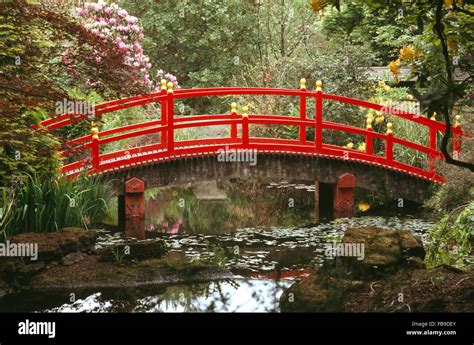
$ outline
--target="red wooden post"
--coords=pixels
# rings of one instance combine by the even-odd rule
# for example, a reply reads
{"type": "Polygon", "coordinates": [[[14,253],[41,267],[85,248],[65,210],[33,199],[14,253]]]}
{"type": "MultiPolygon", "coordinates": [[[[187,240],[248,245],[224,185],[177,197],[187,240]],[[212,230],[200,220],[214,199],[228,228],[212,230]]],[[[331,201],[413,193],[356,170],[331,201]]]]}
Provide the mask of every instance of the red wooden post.
{"type": "Polygon", "coordinates": [[[242,143],[244,148],[248,148],[249,142],[249,124],[248,111],[248,107],[246,106],[245,105],[242,109],[242,143]]]}
{"type": "Polygon", "coordinates": [[[393,127],[392,123],[387,123],[386,140],[385,157],[387,161],[387,163],[389,163],[393,161],[393,127]]]}
{"type": "MultiPolygon", "coordinates": [[[[430,127],[429,140],[429,148],[435,151],[437,150],[437,132],[435,128],[434,127],[430,127]]],[[[431,173],[436,173],[435,164],[436,155],[433,152],[429,154],[428,163],[428,171],[431,173]]]]}
{"type": "Polygon", "coordinates": [[[315,117],[315,144],[316,152],[321,152],[322,148],[322,83],[319,79],[316,83],[316,92],[315,117]]]}
{"type": "Polygon", "coordinates": [[[453,138],[453,159],[459,160],[460,159],[459,155],[461,150],[461,141],[462,131],[460,125],[460,115],[455,116],[455,123],[453,127],[452,126],[453,138]]]}
{"type": "MultiPolygon", "coordinates": [[[[300,119],[302,120],[306,120],[306,96],[300,96],[300,119]]],[[[300,142],[304,143],[306,140],[306,126],[305,126],[301,124],[299,128],[299,134],[300,142]]],[[[303,77],[300,81],[300,90],[303,91],[307,91],[306,88],[306,81],[303,77]]]]}
{"type": "MultiPolygon", "coordinates": [[[[237,140],[237,125],[238,124],[234,123],[232,125],[231,123],[230,136],[232,140],[232,141],[237,140]]],[[[233,102],[231,104],[231,117],[235,117],[237,114],[237,103],[233,102]]]]}
{"type": "Polygon", "coordinates": [[[349,173],[346,173],[338,177],[336,184],[334,195],[334,219],[341,218],[352,217],[354,214],[354,192],[356,184],[356,180],[355,176],[349,173]]]}
{"type": "Polygon", "coordinates": [[[167,124],[168,128],[167,133],[167,151],[169,152],[173,152],[174,150],[174,100],[173,85],[170,81],[167,85],[168,88],[167,93],[167,104],[166,108],[167,118],[167,124]]]}
{"type": "Polygon", "coordinates": [[[125,184],[125,227],[124,231],[126,237],[133,237],[141,239],[145,239],[145,196],[144,198],[145,186],[144,181],[137,178],[133,178],[126,181],[125,184]]]}
{"type": "Polygon", "coordinates": [[[367,120],[367,124],[366,129],[368,131],[366,134],[366,139],[365,148],[366,153],[371,155],[373,152],[373,144],[372,125],[372,119],[370,116],[367,120]]]}
{"type": "MultiPolygon", "coordinates": [[[[161,114],[160,118],[161,122],[161,126],[166,126],[167,124],[167,103],[164,99],[160,102],[161,104],[161,114]]],[[[162,130],[161,133],[161,143],[165,148],[167,144],[167,134],[168,134],[167,130],[162,130]]],[[[164,94],[167,92],[166,80],[162,79],[164,80],[161,80],[161,93],[164,94]]]]}
{"type": "Polygon", "coordinates": [[[92,169],[95,173],[99,170],[100,162],[100,152],[99,145],[100,147],[99,138],[99,131],[97,126],[96,126],[95,122],[91,122],[91,147],[90,154],[92,169]]]}

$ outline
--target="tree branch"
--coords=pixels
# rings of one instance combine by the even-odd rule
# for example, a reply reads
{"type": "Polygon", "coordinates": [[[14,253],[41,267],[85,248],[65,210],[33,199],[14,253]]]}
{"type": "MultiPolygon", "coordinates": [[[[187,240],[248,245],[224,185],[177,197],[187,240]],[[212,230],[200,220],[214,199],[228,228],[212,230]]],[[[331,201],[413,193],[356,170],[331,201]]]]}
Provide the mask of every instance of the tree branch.
{"type": "Polygon", "coordinates": [[[445,158],[446,163],[468,169],[474,172],[474,164],[467,162],[453,159],[449,153],[447,147],[451,134],[450,110],[454,104],[454,96],[453,87],[455,84],[453,77],[451,61],[448,50],[446,39],[444,32],[444,26],[442,22],[443,15],[442,12],[444,1],[442,0],[438,0],[436,7],[434,29],[441,43],[442,51],[445,62],[446,75],[447,79],[447,83],[445,95],[446,101],[441,107],[440,112],[444,117],[446,129],[441,142],[441,151],[445,158]]]}

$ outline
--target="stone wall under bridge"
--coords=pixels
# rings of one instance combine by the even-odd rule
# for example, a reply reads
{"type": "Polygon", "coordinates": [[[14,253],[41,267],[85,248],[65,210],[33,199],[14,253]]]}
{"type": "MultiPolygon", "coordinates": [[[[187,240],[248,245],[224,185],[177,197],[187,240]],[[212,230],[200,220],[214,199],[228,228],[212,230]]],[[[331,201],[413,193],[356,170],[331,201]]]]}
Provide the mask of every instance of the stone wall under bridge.
{"type": "Polygon", "coordinates": [[[316,181],[335,184],[338,177],[346,173],[350,173],[356,177],[356,187],[365,189],[388,196],[393,199],[401,198],[419,203],[421,203],[429,197],[432,183],[426,180],[395,171],[372,165],[335,159],[307,156],[302,156],[279,154],[268,154],[259,152],[257,164],[253,166],[246,162],[218,162],[216,155],[184,158],[135,167],[103,175],[106,179],[111,180],[119,194],[123,189],[123,185],[126,180],[134,177],[143,180],[146,188],[151,188],[207,180],[237,178],[267,178],[271,179],[316,181]]]}

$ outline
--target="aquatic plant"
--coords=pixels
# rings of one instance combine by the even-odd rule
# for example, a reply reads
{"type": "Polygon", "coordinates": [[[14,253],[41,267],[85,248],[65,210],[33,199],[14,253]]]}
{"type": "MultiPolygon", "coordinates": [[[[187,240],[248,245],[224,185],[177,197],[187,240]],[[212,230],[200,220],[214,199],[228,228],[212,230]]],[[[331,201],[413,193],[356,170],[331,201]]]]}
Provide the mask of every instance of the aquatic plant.
{"type": "Polygon", "coordinates": [[[24,179],[8,191],[4,190],[4,200],[3,205],[7,205],[8,212],[4,213],[0,223],[0,235],[5,237],[24,232],[51,232],[59,230],[65,227],[83,227],[87,229],[89,225],[99,223],[106,213],[108,201],[111,196],[110,188],[97,177],[91,177],[84,175],[71,181],[64,177],[56,179],[42,181],[35,175],[25,175],[24,179]]]}

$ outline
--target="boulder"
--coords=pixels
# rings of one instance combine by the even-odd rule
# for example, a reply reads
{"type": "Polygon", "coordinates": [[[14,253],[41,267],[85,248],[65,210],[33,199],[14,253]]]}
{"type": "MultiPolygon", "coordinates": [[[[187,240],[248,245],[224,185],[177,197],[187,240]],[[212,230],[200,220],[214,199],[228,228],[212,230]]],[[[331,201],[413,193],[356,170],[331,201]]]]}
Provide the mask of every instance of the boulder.
{"type": "Polygon", "coordinates": [[[280,300],[280,308],[282,312],[339,312],[343,311],[343,290],[338,287],[336,278],[329,277],[317,271],[305,280],[294,284],[281,295],[280,300]]]}
{"type": "Polygon", "coordinates": [[[31,257],[0,257],[0,277],[9,282],[15,281],[21,284],[26,284],[35,275],[41,272],[51,263],[56,261],[60,261],[70,253],[85,252],[93,253],[95,251],[94,247],[97,236],[96,232],[91,232],[78,228],[66,228],[59,231],[51,233],[24,233],[8,238],[8,243],[25,244],[33,244],[37,250],[37,258],[31,257]]]}
{"type": "Polygon", "coordinates": [[[130,242],[118,245],[106,247],[100,252],[100,260],[104,262],[115,262],[120,263],[124,261],[155,259],[163,257],[166,254],[167,250],[165,242],[161,240],[151,240],[147,241],[130,242]]]}
{"type": "Polygon", "coordinates": [[[62,259],[62,264],[65,266],[69,266],[81,261],[84,260],[87,255],[81,252],[75,252],[67,255],[62,259]]]}
{"type": "Polygon", "coordinates": [[[17,235],[9,238],[9,241],[13,243],[34,243],[38,245],[38,261],[50,262],[53,261],[58,260],[70,253],[81,251],[82,252],[93,252],[95,243],[97,237],[97,233],[78,228],[65,228],[59,231],[50,233],[26,233],[17,235]]]}
{"type": "Polygon", "coordinates": [[[357,279],[368,280],[380,277],[386,274],[390,274],[404,267],[416,267],[420,268],[424,267],[423,261],[425,253],[421,239],[404,230],[390,230],[373,227],[365,227],[361,228],[349,228],[342,239],[342,243],[347,244],[364,244],[364,257],[361,261],[354,257],[337,257],[336,261],[341,263],[353,279],[357,279]]]}

